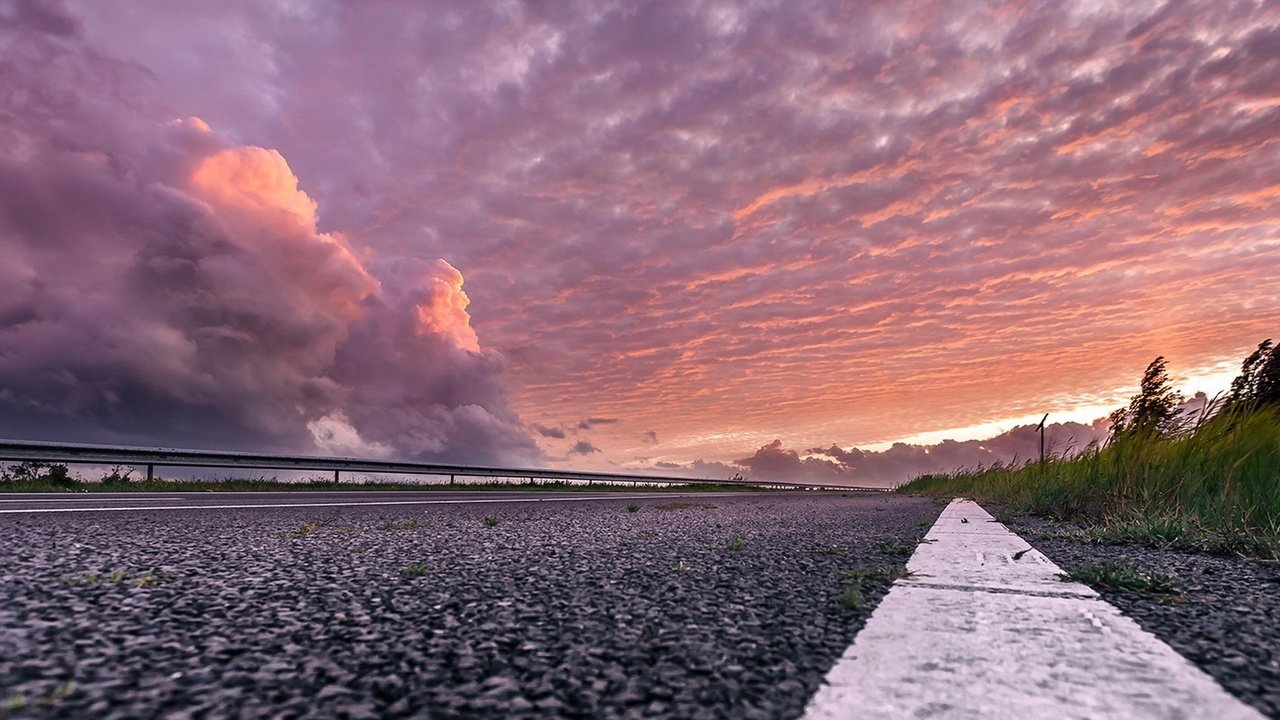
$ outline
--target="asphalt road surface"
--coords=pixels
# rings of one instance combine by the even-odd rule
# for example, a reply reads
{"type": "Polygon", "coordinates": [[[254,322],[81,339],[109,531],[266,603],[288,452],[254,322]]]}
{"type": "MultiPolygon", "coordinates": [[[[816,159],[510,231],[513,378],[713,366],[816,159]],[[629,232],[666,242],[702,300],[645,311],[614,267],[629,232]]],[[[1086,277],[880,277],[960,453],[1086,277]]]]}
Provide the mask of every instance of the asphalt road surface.
{"type": "Polygon", "coordinates": [[[506,491],[493,490],[475,491],[418,490],[414,491],[373,491],[343,490],[312,492],[297,491],[277,492],[199,492],[165,493],[123,492],[0,494],[0,513],[11,514],[38,512],[92,512],[134,510],[180,510],[198,508],[225,509],[307,507],[411,506],[475,504],[535,503],[563,501],[585,502],[626,499],[630,501],[688,497],[731,497],[736,496],[761,497],[761,492],[707,494],[613,491],[600,492],[506,491]]]}
{"type": "Polygon", "coordinates": [[[876,569],[904,564],[944,505],[928,499],[866,493],[752,493],[713,495],[629,493],[343,493],[0,496],[0,704],[13,717],[605,717],[760,718],[797,717],[886,590],[893,573],[876,569]]]}

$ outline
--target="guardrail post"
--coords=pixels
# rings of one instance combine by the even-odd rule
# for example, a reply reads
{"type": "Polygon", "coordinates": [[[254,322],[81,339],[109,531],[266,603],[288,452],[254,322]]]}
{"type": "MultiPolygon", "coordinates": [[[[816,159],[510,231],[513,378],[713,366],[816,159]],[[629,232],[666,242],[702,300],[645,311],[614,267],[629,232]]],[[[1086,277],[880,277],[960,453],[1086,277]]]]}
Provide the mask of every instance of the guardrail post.
{"type": "Polygon", "coordinates": [[[450,474],[450,479],[449,483],[451,486],[456,484],[455,474],[450,474]]]}
{"type": "Polygon", "coordinates": [[[154,474],[154,466],[151,464],[147,464],[147,481],[150,482],[153,480],[154,474]]]}
{"type": "Polygon", "coordinates": [[[334,483],[335,485],[340,483],[340,470],[336,469],[334,471],[334,483]]]}

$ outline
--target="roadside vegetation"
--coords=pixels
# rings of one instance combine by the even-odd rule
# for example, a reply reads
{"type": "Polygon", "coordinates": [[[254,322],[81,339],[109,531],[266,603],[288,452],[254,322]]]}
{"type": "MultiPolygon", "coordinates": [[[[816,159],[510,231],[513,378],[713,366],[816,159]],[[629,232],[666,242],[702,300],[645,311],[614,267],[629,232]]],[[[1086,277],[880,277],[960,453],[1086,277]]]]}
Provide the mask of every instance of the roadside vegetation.
{"type": "Polygon", "coordinates": [[[1136,594],[1161,602],[1176,602],[1181,600],[1186,589],[1182,582],[1173,576],[1161,573],[1141,570],[1129,564],[1108,561],[1098,564],[1087,564],[1067,569],[1063,578],[1080,582],[1098,589],[1136,594]]]}
{"type": "Polygon", "coordinates": [[[1131,404],[1111,414],[1112,430],[1109,440],[1071,456],[1048,457],[1044,462],[1004,465],[917,477],[900,489],[905,492],[943,497],[963,496],[1000,505],[1013,514],[1029,514],[1073,522],[1081,526],[1080,539],[1112,543],[1130,542],[1162,547],[1178,547],[1280,561],[1280,354],[1269,339],[1247,358],[1229,393],[1191,414],[1182,410],[1183,398],[1172,388],[1162,356],[1148,366],[1131,404]]]}
{"type": "Polygon", "coordinates": [[[0,468],[0,492],[177,492],[328,491],[339,490],[362,491],[484,491],[613,492],[635,493],[639,492],[690,493],[719,492],[778,492],[773,489],[739,485],[727,485],[710,482],[683,485],[659,486],[641,484],[635,487],[629,483],[596,483],[589,485],[561,481],[473,482],[451,484],[440,482],[426,483],[406,482],[346,481],[335,483],[329,478],[306,481],[284,481],[276,478],[174,479],[154,478],[150,480],[134,477],[134,468],[116,467],[95,481],[73,476],[65,464],[32,462],[25,462],[0,468]]]}
{"type": "Polygon", "coordinates": [[[890,585],[896,580],[910,577],[911,573],[904,566],[896,565],[860,569],[844,570],[840,572],[840,577],[847,581],[837,597],[839,604],[851,609],[858,609],[864,605],[864,584],[872,584],[880,586],[890,585]]]}

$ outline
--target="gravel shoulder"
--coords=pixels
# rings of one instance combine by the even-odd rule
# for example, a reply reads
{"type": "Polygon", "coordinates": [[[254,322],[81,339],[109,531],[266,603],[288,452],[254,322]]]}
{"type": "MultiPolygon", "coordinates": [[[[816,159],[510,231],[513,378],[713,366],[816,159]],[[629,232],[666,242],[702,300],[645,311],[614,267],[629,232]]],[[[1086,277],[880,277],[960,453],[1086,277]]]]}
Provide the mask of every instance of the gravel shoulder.
{"type": "Polygon", "coordinates": [[[864,580],[860,605],[850,608],[838,600],[851,572],[904,563],[943,505],[930,499],[879,494],[806,493],[793,495],[504,505],[222,510],[0,516],[0,593],[0,714],[12,717],[601,717],[796,717],[888,588],[888,581],[864,580]]]}
{"type": "Polygon", "coordinates": [[[1079,528],[1038,518],[1002,516],[998,508],[988,508],[1002,521],[1064,569],[1109,562],[1131,567],[1146,573],[1159,573],[1172,577],[1185,591],[1171,599],[1152,594],[1095,587],[1104,598],[1216,679],[1225,688],[1269,717],[1280,717],[1280,564],[1135,545],[1101,545],[1067,537],[1079,528]]]}

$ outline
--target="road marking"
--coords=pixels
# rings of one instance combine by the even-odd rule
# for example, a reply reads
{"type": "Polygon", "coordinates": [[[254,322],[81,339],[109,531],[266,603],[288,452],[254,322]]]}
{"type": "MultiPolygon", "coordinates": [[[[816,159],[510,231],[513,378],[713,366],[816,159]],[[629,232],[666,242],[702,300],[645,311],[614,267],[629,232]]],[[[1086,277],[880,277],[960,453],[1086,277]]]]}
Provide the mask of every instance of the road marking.
{"type": "Polygon", "coordinates": [[[407,505],[442,505],[465,504],[563,502],[577,502],[619,500],[666,499],[672,497],[701,497],[687,494],[648,495],[615,495],[600,497],[573,497],[466,499],[393,501],[303,503],[278,503],[215,505],[197,505],[101,507],[45,508],[9,509],[0,510],[0,514],[78,512],[103,512],[165,510],[222,509],[318,507],[390,506],[407,505]]]}
{"type": "Polygon", "coordinates": [[[806,708],[807,720],[846,718],[939,718],[1016,717],[1020,720],[1112,717],[1166,719],[1213,717],[1217,720],[1258,720],[1263,716],[1228,693],[1201,670],[1082,584],[1062,581],[1060,568],[969,500],[952,501],[908,562],[909,578],[896,581],[806,708]]]}

